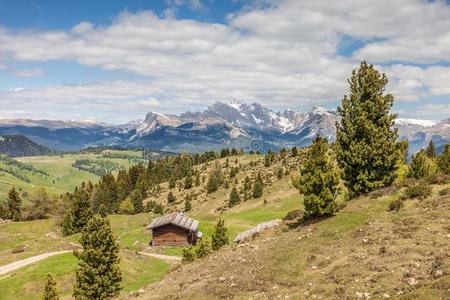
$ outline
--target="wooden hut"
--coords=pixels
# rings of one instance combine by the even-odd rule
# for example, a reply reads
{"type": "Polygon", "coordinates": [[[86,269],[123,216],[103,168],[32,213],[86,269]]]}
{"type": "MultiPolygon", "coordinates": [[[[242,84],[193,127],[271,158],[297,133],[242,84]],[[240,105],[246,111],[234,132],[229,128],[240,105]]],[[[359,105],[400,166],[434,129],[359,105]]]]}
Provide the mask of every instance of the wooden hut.
{"type": "Polygon", "coordinates": [[[152,234],[152,240],[150,244],[152,246],[165,246],[194,245],[196,244],[198,239],[202,238],[202,233],[198,229],[198,221],[190,218],[182,213],[171,213],[155,219],[147,226],[147,229],[151,230],[152,234]]]}

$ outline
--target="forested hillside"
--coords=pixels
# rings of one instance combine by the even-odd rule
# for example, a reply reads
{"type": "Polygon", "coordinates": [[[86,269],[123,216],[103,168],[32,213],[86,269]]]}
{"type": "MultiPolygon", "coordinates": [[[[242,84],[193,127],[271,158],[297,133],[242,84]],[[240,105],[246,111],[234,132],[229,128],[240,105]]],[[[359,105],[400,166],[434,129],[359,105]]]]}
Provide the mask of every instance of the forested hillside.
{"type": "Polygon", "coordinates": [[[48,148],[37,144],[26,137],[22,135],[4,135],[0,137],[0,154],[4,154],[12,157],[33,156],[41,155],[45,155],[51,152],[48,148]]]}

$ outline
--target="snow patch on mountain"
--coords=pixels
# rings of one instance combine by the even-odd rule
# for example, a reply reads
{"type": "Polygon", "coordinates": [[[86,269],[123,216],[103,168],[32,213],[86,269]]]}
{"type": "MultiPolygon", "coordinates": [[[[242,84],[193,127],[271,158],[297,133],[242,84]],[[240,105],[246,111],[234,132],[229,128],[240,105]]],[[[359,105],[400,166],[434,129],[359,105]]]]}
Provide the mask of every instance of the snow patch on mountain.
{"type": "Polygon", "coordinates": [[[432,127],[438,123],[437,121],[431,120],[416,119],[404,118],[397,118],[395,122],[399,125],[417,125],[425,127],[432,127]]]}

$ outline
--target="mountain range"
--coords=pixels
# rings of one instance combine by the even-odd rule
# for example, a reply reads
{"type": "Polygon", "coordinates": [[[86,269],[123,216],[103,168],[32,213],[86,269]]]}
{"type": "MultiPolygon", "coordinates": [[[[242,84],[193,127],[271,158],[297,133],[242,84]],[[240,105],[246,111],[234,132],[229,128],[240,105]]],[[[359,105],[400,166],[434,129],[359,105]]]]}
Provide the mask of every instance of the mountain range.
{"type": "MultiPolygon", "coordinates": [[[[16,119],[0,120],[0,135],[13,134],[23,135],[37,143],[54,150],[65,151],[75,151],[86,147],[105,146],[115,146],[149,148],[166,151],[179,152],[183,151],[192,152],[220,149],[226,147],[242,148],[246,150],[258,150],[263,152],[269,149],[277,150],[282,147],[308,146],[316,135],[326,136],[332,142],[335,138],[335,124],[340,120],[336,112],[315,106],[310,112],[304,113],[291,110],[276,112],[257,103],[247,104],[235,101],[229,103],[217,102],[200,112],[187,112],[177,115],[148,112],[145,119],[118,125],[107,124],[90,121],[61,121],[16,119]]],[[[450,142],[450,118],[438,122],[410,119],[397,119],[395,126],[399,128],[400,137],[409,141],[411,154],[424,147],[432,140],[438,148],[450,142]]]]}

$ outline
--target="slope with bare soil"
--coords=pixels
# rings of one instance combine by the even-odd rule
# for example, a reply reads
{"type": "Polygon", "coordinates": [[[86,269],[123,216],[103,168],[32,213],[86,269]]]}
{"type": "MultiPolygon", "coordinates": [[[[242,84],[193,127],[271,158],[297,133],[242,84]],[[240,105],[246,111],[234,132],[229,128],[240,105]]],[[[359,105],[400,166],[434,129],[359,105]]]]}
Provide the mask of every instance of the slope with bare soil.
{"type": "Polygon", "coordinates": [[[249,299],[274,299],[281,298],[306,299],[450,299],[450,196],[437,193],[448,186],[433,186],[433,195],[423,200],[405,200],[405,206],[398,212],[391,212],[387,209],[390,202],[402,195],[401,189],[384,196],[368,196],[353,200],[346,207],[331,218],[289,229],[287,225],[262,235],[242,245],[231,245],[204,258],[171,271],[163,280],[148,287],[138,299],[209,299],[226,298],[249,299]]]}

